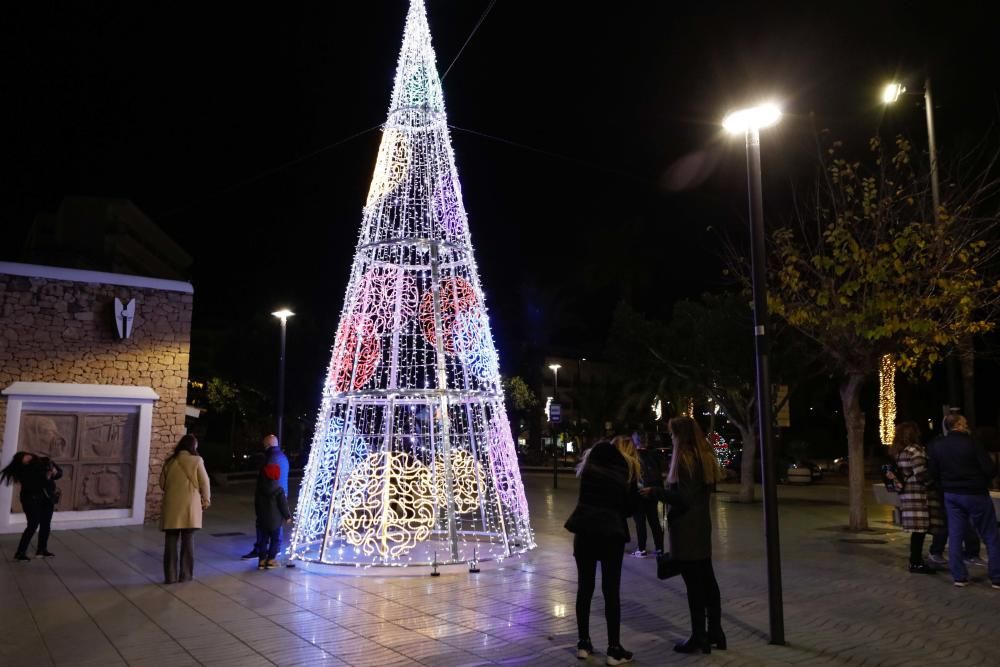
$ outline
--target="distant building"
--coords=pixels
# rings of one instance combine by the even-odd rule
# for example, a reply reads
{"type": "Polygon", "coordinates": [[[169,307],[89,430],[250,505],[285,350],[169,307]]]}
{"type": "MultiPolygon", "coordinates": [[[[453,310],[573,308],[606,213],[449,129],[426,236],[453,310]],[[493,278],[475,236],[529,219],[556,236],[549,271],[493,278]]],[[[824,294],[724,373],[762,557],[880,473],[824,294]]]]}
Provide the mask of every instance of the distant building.
{"type": "Polygon", "coordinates": [[[129,200],[88,197],[70,197],[63,200],[56,213],[39,214],[33,222],[21,254],[21,260],[26,263],[109,272],[173,280],[188,280],[193,258],[186,252],[129,200]]]}

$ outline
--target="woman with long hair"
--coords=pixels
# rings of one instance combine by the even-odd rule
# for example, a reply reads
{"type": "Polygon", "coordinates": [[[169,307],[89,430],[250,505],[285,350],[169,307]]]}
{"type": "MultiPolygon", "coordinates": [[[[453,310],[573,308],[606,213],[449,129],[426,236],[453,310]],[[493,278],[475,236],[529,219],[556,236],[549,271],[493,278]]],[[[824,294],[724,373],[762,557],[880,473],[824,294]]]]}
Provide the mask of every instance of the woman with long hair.
{"type": "Polygon", "coordinates": [[[202,527],[202,512],[209,507],[211,499],[209,479],[202,458],[197,454],[198,442],[193,435],[188,434],[182,437],[171,456],[164,463],[158,480],[163,493],[163,500],[160,527],[165,533],[164,566],[165,584],[189,581],[193,576],[193,532],[202,527]],[[178,540],[180,540],[180,551],[178,555],[178,540]]]}
{"type": "Polygon", "coordinates": [[[620,586],[624,547],[628,540],[627,518],[633,511],[637,491],[638,459],[629,438],[616,437],[613,442],[599,442],[586,452],[577,470],[580,483],[578,503],[565,527],[575,534],[573,548],[578,574],[578,587],[576,599],[576,612],[578,631],[577,657],[584,660],[595,653],[589,634],[590,606],[595,589],[597,564],[601,563],[602,593],[604,598],[608,640],[607,665],[619,665],[632,661],[633,654],[621,646],[620,629],[620,586]]]}
{"type": "Polygon", "coordinates": [[[670,539],[670,560],[685,581],[692,628],[691,638],[675,645],[674,650],[681,653],[710,652],[712,647],[727,649],[726,639],[721,626],[721,598],[711,559],[712,530],[710,512],[710,498],[715,486],[723,477],[716,458],[699,425],[691,417],[677,417],[670,420],[668,426],[673,445],[673,452],[667,479],[668,489],[645,488],[640,491],[643,495],[657,497],[670,506],[668,514],[668,532],[670,539]]]}
{"type": "Polygon", "coordinates": [[[11,462],[0,471],[0,482],[9,485],[16,481],[20,486],[19,497],[27,522],[15,553],[15,561],[26,562],[32,560],[27,555],[27,550],[36,530],[38,534],[36,557],[48,558],[55,555],[47,550],[51,522],[55,505],[58,501],[58,491],[55,483],[62,475],[62,469],[48,457],[21,451],[16,452],[11,462]]]}
{"type": "Polygon", "coordinates": [[[926,449],[920,441],[920,429],[914,422],[907,421],[896,424],[890,454],[896,463],[898,480],[902,485],[899,496],[900,519],[903,529],[910,532],[909,572],[917,574],[935,574],[936,570],[923,561],[923,546],[926,533],[941,534],[946,528],[943,505],[929,474],[926,449]]]}

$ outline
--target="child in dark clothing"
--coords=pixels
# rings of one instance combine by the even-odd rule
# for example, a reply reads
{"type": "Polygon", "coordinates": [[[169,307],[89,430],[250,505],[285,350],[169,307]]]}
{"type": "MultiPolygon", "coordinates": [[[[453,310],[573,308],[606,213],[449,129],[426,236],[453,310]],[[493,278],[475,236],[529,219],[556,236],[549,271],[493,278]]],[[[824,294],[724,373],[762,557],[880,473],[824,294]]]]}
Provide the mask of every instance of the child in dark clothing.
{"type": "Polygon", "coordinates": [[[256,519],[263,532],[265,540],[259,557],[258,570],[278,568],[277,555],[280,548],[282,523],[292,520],[285,493],[278,481],[280,474],[280,467],[276,464],[264,465],[263,473],[258,480],[255,496],[256,519]]]}

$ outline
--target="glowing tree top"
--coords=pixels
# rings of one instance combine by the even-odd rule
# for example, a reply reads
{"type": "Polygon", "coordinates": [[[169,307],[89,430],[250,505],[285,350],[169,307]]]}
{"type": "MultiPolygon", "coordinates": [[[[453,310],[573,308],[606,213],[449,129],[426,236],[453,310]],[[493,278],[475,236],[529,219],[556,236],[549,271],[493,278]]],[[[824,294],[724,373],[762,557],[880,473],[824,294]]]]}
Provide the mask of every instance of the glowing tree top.
{"type": "Polygon", "coordinates": [[[319,418],[300,496],[290,550],[293,557],[329,563],[395,565],[501,559],[535,546],[500,383],[498,362],[474,258],[447,126],[442,89],[422,1],[410,4],[390,107],[363,215],[363,221],[326,380],[319,418]]]}

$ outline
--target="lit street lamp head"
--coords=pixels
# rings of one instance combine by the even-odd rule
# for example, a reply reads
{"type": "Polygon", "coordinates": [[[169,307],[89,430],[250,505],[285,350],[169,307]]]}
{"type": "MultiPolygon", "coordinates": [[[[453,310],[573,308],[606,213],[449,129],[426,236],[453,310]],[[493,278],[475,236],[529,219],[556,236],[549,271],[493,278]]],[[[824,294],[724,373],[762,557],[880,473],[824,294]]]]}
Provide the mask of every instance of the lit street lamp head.
{"type": "Polygon", "coordinates": [[[885,86],[882,93],[882,102],[885,104],[891,104],[897,101],[900,96],[901,95],[906,92],[906,87],[898,82],[892,82],[885,86]]]}
{"type": "Polygon", "coordinates": [[[556,372],[561,368],[561,364],[552,364],[547,367],[554,372],[556,372]]]}
{"type": "Polygon", "coordinates": [[[732,134],[744,134],[749,131],[762,129],[776,124],[781,119],[782,113],[778,105],[772,102],[768,102],[755,107],[735,111],[728,114],[724,119],[722,124],[725,130],[732,134]]]}
{"type": "Polygon", "coordinates": [[[274,317],[279,318],[283,323],[290,317],[294,316],[293,312],[286,308],[271,313],[274,317]]]}

